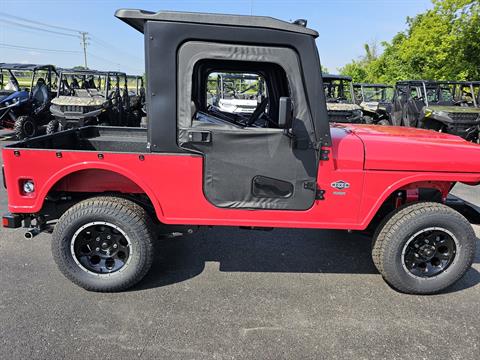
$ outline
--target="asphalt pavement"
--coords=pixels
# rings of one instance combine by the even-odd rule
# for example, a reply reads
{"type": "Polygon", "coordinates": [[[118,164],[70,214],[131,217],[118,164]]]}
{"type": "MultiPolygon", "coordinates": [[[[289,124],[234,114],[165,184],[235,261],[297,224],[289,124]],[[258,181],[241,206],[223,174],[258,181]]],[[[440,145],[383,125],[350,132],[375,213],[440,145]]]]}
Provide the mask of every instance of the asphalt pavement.
{"type": "MultiPolygon", "coordinates": [[[[480,359],[480,249],[476,253],[475,263],[462,280],[440,295],[416,296],[401,294],[390,288],[376,271],[370,257],[370,238],[342,231],[298,230],[279,230],[260,232],[221,227],[162,241],[160,255],[147,276],[138,286],[124,293],[104,294],[87,292],[68,281],[57,270],[50,253],[50,235],[42,234],[29,241],[24,239],[22,230],[0,230],[0,359],[310,359],[480,359]]],[[[455,193],[480,206],[479,187],[457,186],[455,193]]],[[[5,212],[8,203],[3,188],[0,192],[0,213],[5,212]]],[[[0,132],[1,146],[9,143],[0,132]]]]}

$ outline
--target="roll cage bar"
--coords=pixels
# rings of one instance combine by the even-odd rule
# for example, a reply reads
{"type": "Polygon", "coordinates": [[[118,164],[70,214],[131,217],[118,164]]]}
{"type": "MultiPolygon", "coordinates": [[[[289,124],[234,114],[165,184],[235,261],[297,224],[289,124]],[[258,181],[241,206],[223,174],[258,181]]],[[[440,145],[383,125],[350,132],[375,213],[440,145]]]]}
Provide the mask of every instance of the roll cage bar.
{"type": "MultiPolygon", "coordinates": [[[[120,78],[124,78],[124,84],[123,86],[124,90],[128,90],[127,77],[126,73],[114,71],[106,71],[90,70],[86,69],[84,70],[68,69],[64,69],[60,71],[59,80],[59,84],[57,92],[57,96],[61,96],[61,91],[65,90],[64,85],[71,91],[70,85],[64,82],[64,77],[70,75],[74,76],[83,77],[85,80],[87,76],[99,77],[100,82],[100,78],[103,77],[105,78],[105,94],[102,94],[106,99],[111,88],[110,83],[110,78],[115,77],[120,89],[120,78]]],[[[98,85],[99,88],[101,85],[98,85]]]]}
{"type": "MultiPolygon", "coordinates": [[[[353,83],[353,88],[356,89],[360,89],[360,93],[362,97],[362,101],[366,101],[365,99],[364,90],[365,88],[384,89],[393,89],[394,87],[390,85],[385,84],[373,83],[353,83]]],[[[387,100],[386,97],[386,91],[385,93],[385,98],[382,100],[387,100]]]]}
{"type": "Polygon", "coordinates": [[[330,74],[322,74],[322,77],[324,81],[324,87],[329,84],[333,83],[332,82],[337,80],[341,82],[342,86],[339,90],[338,98],[339,97],[345,97],[343,83],[347,81],[350,85],[349,87],[350,95],[352,103],[355,103],[355,100],[353,82],[352,77],[344,75],[330,74]]]}
{"type": "Polygon", "coordinates": [[[6,70],[12,78],[13,77],[18,83],[18,80],[14,72],[17,71],[24,71],[32,73],[29,93],[31,94],[33,90],[34,86],[35,79],[35,75],[37,71],[47,70],[48,76],[45,80],[50,88],[52,84],[52,72],[58,77],[59,73],[54,65],[46,64],[32,64],[10,63],[0,63],[0,84],[4,85],[3,84],[4,79],[2,70],[6,70]]]}

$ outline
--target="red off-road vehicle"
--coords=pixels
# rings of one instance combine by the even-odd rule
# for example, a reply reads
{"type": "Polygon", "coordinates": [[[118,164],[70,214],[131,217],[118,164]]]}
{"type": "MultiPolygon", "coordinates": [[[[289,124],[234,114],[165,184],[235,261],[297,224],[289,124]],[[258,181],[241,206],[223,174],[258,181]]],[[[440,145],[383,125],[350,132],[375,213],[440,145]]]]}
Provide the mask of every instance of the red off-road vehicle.
{"type": "Polygon", "coordinates": [[[27,237],[53,228],[52,248],[55,261],[64,275],[78,285],[93,291],[121,291],[137,283],[149,270],[158,233],[164,230],[190,232],[199,226],[237,226],[255,229],[276,227],[374,230],[373,261],[385,280],[400,291],[421,294],[438,292],[458,280],[470,267],[474,258],[476,237],[470,223],[479,223],[480,215],[474,206],[448,195],[455,182],[480,184],[480,147],[455,136],[418,129],[361,125],[329,125],[314,31],[303,26],[305,21],[290,23],[263,17],[118,10],[116,16],[145,34],[146,52],[148,129],[130,128],[85,127],[39,137],[8,146],[2,150],[10,214],[3,216],[3,227],[28,227],[27,237]],[[240,114],[212,110],[207,101],[207,80],[212,73],[258,74],[266,87],[266,94],[252,114],[240,114]]]}

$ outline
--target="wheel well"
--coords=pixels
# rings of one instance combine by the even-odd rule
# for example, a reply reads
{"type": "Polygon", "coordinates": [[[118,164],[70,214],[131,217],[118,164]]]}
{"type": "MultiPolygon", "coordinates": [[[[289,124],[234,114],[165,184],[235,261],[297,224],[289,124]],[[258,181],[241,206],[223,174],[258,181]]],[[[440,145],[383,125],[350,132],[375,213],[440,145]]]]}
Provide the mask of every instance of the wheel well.
{"type": "Polygon", "coordinates": [[[391,213],[396,209],[406,204],[416,202],[426,201],[430,202],[445,203],[446,198],[454,183],[448,182],[428,182],[419,182],[406,185],[392,192],[381,205],[371,221],[367,229],[370,231],[374,231],[379,224],[391,213]]]}
{"type": "Polygon", "coordinates": [[[154,221],[158,221],[155,208],[151,200],[144,190],[137,184],[126,176],[109,170],[99,169],[84,169],[68,174],[56,182],[49,191],[45,199],[40,215],[46,218],[47,221],[58,219],[69,208],[78,202],[98,195],[126,198],[136,203],[144,208],[149,214],[154,221]]]}

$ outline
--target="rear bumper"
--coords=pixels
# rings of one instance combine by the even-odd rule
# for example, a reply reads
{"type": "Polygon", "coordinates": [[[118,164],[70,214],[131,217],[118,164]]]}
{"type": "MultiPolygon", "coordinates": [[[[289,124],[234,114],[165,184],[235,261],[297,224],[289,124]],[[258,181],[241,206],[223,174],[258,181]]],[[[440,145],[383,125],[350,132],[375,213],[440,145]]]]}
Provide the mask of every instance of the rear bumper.
{"type": "Polygon", "coordinates": [[[18,228],[22,227],[23,216],[18,214],[14,214],[8,213],[2,216],[2,227],[7,228],[18,228]]]}

